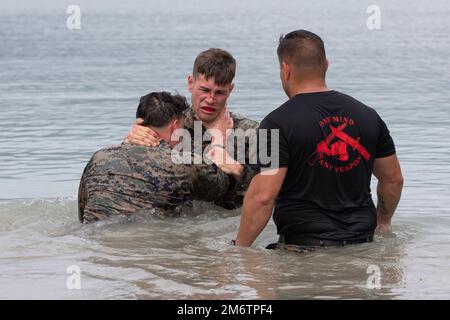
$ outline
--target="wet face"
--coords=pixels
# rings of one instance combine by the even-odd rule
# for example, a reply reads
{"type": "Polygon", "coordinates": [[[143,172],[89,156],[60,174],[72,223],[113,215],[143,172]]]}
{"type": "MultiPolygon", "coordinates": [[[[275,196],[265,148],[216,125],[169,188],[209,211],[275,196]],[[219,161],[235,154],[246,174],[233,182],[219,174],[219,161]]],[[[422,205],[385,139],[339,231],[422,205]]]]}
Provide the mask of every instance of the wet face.
{"type": "Polygon", "coordinates": [[[215,83],[214,78],[209,78],[207,81],[202,74],[198,74],[195,78],[193,76],[189,76],[188,81],[188,88],[192,96],[191,102],[194,113],[197,115],[198,119],[206,123],[209,123],[213,121],[220,115],[222,110],[226,107],[226,102],[234,86],[232,83],[220,86],[215,83]]]}

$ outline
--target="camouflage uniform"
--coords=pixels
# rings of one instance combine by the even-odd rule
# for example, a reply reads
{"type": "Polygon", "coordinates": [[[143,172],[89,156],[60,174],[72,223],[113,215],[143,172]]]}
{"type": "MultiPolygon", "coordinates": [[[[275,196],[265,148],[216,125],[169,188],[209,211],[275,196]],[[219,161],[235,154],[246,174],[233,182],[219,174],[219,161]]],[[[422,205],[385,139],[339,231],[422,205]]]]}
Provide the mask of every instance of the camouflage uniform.
{"type": "Polygon", "coordinates": [[[115,214],[152,214],[168,216],[175,216],[179,214],[185,201],[191,199],[211,201],[224,196],[228,190],[231,179],[214,165],[199,164],[201,165],[174,164],[171,157],[171,148],[166,142],[161,141],[160,145],[155,148],[124,144],[100,150],[93,155],[83,172],[78,193],[79,215],[80,222],[91,222],[115,214]]]}
{"type": "MultiPolygon", "coordinates": [[[[241,177],[237,183],[233,178],[232,183],[234,183],[226,194],[215,201],[215,204],[228,209],[234,209],[240,207],[243,202],[243,198],[252,178],[255,175],[254,164],[252,165],[249,160],[249,146],[248,139],[246,139],[245,146],[245,158],[244,169],[241,177]]],[[[230,112],[230,116],[233,120],[234,125],[233,129],[241,129],[245,131],[249,129],[256,129],[260,126],[258,122],[247,118],[239,114],[230,112]]],[[[189,130],[191,137],[194,137],[194,121],[199,121],[194,113],[192,108],[190,108],[185,111],[185,118],[184,125],[185,129],[189,130]]],[[[203,141],[202,148],[202,155],[204,150],[210,143],[210,141],[203,141]]],[[[239,160],[237,158],[236,142],[233,149],[235,149],[234,156],[235,160],[239,160]]],[[[202,137],[207,129],[202,126],[202,137]]],[[[192,145],[195,139],[191,139],[192,145]]],[[[194,146],[193,144],[192,148],[195,153],[194,146]]]]}

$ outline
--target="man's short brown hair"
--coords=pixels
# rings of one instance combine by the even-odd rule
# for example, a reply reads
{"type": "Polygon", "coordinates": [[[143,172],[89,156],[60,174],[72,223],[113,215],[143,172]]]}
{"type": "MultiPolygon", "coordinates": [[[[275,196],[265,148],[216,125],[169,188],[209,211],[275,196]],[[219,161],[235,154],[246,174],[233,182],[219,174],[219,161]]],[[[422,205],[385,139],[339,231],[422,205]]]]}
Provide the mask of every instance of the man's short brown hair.
{"type": "Polygon", "coordinates": [[[309,71],[316,71],[321,72],[325,77],[326,67],[325,61],[326,57],[324,43],[322,39],[317,35],[309,31],[303,30],[297,30],[280,37],[277,53],[280,61],[286,61],[295,66],[298,70],[309,71]]]}
{"type": "Polygon", "coordinates": [[[184,111],[190,107],[185,97],[177,94],[173,96],[170,92],[162,92],[152,92],[140,98],[140,102],[137,109],[136,117],[144,119],[144,125],[148,126],[161,127],[166,126],[172,119],[180,119],[183,115],[184,111]]]}
{"type": "Polygon", "coordinates": [[[235,75],[236,66],[236,62],[232,55],[228,52],[224,50],[215,48],[211,48],[207,50],[200,53],[197,57],[194,63],[193,72],[194,79],[198,74],[202,74],[205,78],[207,80],[212,77],[217,85],[226,85],[232,83],[235,75]]]}

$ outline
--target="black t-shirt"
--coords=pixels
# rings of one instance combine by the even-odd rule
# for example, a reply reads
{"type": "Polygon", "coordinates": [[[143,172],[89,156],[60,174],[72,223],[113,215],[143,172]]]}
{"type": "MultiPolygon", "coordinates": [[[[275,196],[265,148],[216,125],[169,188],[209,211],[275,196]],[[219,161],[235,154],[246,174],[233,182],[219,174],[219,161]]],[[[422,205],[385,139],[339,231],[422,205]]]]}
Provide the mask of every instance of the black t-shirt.
{"type": "Polygon", "coordinates": [[[288,167],[287,174],[275,203],[274,219],[279,234],[295,233],[323,239],[338,240],[350,240],[365,237],[373,233],[376,226],[376,211],[371,197],[370,182],[375,158],[390,156],[395,153],[395,147],[386,125],[375,110],[349,96],[336,91],[298,94],[272,112],[261,122],[260,129],[279,129],[277,142],[273,130],[268,131],[266,141],[262,140],[259,132],[259,157],[258,170],[277,167],[288,167]],[[279,162],[267,160],[275,156],[279,151],[279,162]]]}

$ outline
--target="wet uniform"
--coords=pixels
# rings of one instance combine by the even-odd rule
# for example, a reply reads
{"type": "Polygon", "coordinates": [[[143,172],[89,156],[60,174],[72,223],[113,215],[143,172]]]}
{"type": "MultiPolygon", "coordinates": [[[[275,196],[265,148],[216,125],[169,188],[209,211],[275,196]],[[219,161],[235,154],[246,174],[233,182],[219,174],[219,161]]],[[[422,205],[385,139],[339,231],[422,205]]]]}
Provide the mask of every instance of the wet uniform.
{"type": "MultiPolygon", "coordinates": [[[[236,138],[234,142],[234,159],[239,161],[244,165],[244,169],[239,181],[231,180],[231,186],[229,191],[222,197],[215,200],[215,204],[228,209],[234,209],[242,206],[244,195],[249,185],[252,178],[254,177],[257,160],[253,164],[250,160],[252,156],[249,151],[253,149],[249,145],[250,141],[247,137],[245,140],[245,153],[244,155],[245,159],[238,159],[237,145],[236,138]]],[[[260,126],[258,122],[247,118],[237,113],[230,112],[230,116],[233,120],[234,130],[238,129],[242,129],[244,132],[250,129],[256,133],[256,129],[260,126]]],[[[191,137],[194,137],[194,121],[198,121],[195,114],[191,108],[186,110],[185,115],[184,127],[191,133],[191,137]]],[[[191,139],[192,143],[192,150],[198,154],[203,153],[205,148],[210,144],[210,141],[203,141],[202,150],[195,150],[194,139],[191,139]]],[[[202,125],[202,137],[206,130],[202,125]]],[[[256,148],[256,142],[255,144],[255,150],[256,148]]]]}
{"type": "Polygon", "coordinates": [[[97,151],[90,160],[83,173],[80,184],[78,197],[79,205],[79,218],[81,222],[90,222],[102,219],[110,215],[119,214],[131,215],[136,214],[144,215],[153,214],[167,216],[175,216],[180,214],[184,203],[190,199],[213,201],[224,196],[230,187],[230,177],[213,165],[199,164],[201,165],[174,164],[171,157],[171,148],[165,141],[161,141],[160,145],[156,147],[148,147],[124,144],[97,151]]]}

